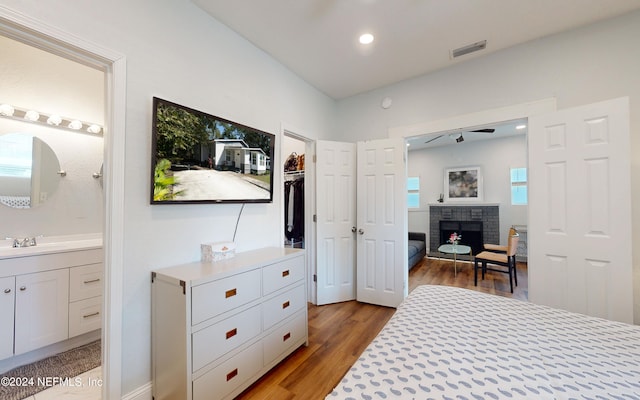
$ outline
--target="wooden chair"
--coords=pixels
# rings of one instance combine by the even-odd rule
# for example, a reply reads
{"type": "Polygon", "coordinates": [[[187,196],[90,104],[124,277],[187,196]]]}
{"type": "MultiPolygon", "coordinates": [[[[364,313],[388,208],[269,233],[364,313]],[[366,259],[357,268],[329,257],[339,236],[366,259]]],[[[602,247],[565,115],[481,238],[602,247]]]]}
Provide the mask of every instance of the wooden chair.
{"type": "Polygon", "coordinates": [[[507,273],[509,277],[511,293],[513,293],[513,283],[515,279],[515,284],[517,287],[516,260],[515,256],[519,238],[519,234],[516,231],[514,234],[509,234],[508,243],[506,247],[506,252],[503,253],[494,251],[485,250],[475,256],[474,261],[474,285],[477,286],[477,277],[478,269],[482,267],[482,280],[484,278],[486,271],[493,271],[507,273]],[[506,267],[506,270],[501,268],[499,269],[495,267],[487,267],[487,265],[492,265],[506,267]]]}
{"type": "MultiPolygon", "coordinates": [[[[495,252],[499,252],[506,253],[508,249],[508,245],[488,244],[483,244],[484,250],[495,252]]],[[[512,226],[509,230],[508,237],[510,237],[518,233],[516,229],[512,226]]]]}

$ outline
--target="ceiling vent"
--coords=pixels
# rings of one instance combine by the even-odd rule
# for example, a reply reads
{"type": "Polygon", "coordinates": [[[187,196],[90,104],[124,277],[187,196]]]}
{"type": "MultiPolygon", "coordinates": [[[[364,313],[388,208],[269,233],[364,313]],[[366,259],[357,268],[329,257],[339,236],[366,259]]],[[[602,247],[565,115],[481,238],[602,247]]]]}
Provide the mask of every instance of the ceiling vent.
{"type": "Polygon", "coordinates": [[[486,47],[486,40],[477,42],[455,49],[451,51],[451,58],[455,58],[487,48],[486,47]]]}

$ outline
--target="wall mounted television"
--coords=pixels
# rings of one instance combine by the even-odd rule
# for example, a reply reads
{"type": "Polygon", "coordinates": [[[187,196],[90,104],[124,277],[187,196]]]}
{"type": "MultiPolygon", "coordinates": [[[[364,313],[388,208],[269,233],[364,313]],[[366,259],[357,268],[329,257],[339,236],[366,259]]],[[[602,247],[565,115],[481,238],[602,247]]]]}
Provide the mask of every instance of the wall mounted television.
{"type": "Polygon", "coordinates": [[[275,135],[168,101],[153,97],[153,121],[151,179],[151,204],[220,203],[269,203],[273,201],[273,170],[275,135]]]}

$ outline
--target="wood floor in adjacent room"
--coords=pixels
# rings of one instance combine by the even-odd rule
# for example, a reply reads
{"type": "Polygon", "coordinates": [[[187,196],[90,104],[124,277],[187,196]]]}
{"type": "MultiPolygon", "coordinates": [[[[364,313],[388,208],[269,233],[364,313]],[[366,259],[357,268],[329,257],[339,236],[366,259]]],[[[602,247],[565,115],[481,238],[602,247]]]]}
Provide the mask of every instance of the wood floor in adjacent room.
{"type": "MultiPolygon", "coordinates": [[[[395,309],[351,301],[342,303],[320,306],[309,305],[309,347],[301,347],[244,392],[237,399],[249,400],[262,399],[271,399],[284,400],[290,399],[307,400],[323,399],[337,384],[345,373],[392,315],[395,309]]],[[[473,263],[457,262],[457,276],[454,276],[453,264],[451,260],[426,258],[409,272],[409,291],[422,284],[446,285],[471,289],[502,296],[524,300],[528,299],[527,278],[527,264],[517,263],[518,284],[512,295],[509,289],[508,274],[489,272],[483,281],[479,278],[478,286],[474,287],[473,263]]]]}

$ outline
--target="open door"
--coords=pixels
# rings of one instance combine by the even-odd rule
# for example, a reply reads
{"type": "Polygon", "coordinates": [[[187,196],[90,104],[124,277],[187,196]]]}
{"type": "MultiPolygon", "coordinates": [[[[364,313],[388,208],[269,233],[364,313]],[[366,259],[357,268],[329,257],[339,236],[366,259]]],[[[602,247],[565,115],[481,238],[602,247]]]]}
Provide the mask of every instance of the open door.
{"type": "Polygon", "coordinates": [[[406,162],[406,146],[403,138],[364,141],[357,144],[357,171],[358,175],[357,190],[357,301],[392,307],[397,307],[408,294],[408,244],[406,190],[407,179],[406,162]]]}
{"type": "Polygon", "coordinates": [[[355,299],[372,304],[395,307],[406,297],[408,290],[406,179],[406,146],[403,139],[384,139],[357,143],[357,156],[356,144],[350,143],[323,141],[316,141],[317,253],[317,301],[319,305],[355,299]]]}
{"type": "Polygon", "coordinates": [[[621,98],[529,118],[529,165],[530,171],[529,234],[529,297],[532,302],[608,319],[632,323],[633,317],[630,171],[629,108],[628,98],[621,98]]]}
{"type": "Polygon", "coordinates": [[[356,296],[355,279],[356,275],[355,266],[356,247],[354,228],[356,224],[356,146],[352,143],[325,141],[316,141],[316,190],[317,286],[317,305],[353,300],[356,296]]]}

